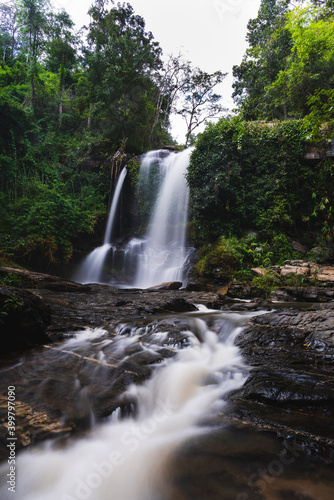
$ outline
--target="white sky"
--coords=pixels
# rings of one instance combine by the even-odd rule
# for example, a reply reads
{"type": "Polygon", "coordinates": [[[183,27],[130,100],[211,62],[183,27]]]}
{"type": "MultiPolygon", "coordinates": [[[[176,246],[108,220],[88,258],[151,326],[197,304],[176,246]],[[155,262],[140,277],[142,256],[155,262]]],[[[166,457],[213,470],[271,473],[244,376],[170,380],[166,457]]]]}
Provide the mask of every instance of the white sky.
{"type": "MultiPolygon", "coordinates": [[[[221,103],[226,108],[233,109],[234,105],[231,97],[232,89],[232,66],[240,63],[247,47],[245,39],[248,20],[257,16],[261,0],[170,0],[166,1],[152,0],[128,0],[136,13],[144,18],[147,31],[151,31],[163,50],[164,55],[182,53],[187,60],[204,71],[211,73],[218,70],[229,74],[217,91],[223,95],[221,103]]],[[[56,8],[65,8],[78,28],[89,23],[88,10],[94,0],[52,0],[56,8]]],[[[172,136],[182,142],[186,132],[186,127],[181,117],[173,123],[172,136]]]]}

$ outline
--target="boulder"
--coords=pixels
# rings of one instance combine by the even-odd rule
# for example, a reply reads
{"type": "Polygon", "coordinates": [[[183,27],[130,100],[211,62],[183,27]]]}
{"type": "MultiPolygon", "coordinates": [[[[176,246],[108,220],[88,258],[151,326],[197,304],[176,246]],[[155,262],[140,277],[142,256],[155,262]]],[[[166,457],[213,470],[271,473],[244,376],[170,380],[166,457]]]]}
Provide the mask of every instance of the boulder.
{"type": "Polygon", "coordinates": [[[292,241],[292,243],[291,243],[294,250],[299,252],[303,254],[306,254],[308,252],[308,248],[296,241],[292,241]]]}
{"type": "Polygon", "coordinates": [[[24,349],[32,347],[37,344],[42,344],[49,341],[49,337],[46,333],[46,328],[51,322],[51,308],[37,295],[28,291],[8,286],[0,286],[0,332],[1,351],[6,352],[24,349]]]}
{"type": "Polygon", "coordinates": [[[229,287],[230,286],[226,285],[222,287],[220,287],[217,291],[218,297],[221,298],[225,298],[226,294],[227,295],[229,288],[229,287]]]}
{"type": "Polygon", "coordinates": [[[188,291],[202,291],[213,292],[213,294],[216,290],[216,288],[215,286],[211,284],[205,283],[198,281],[191,281],[193,282],[188,282],[186,289],[188,291]]]}
{"type": "Polygon", "coordinates": [[[45,289],[57,291],[79,292],[85,292],[90,291],[90,286],[76,283],[56,276],[25,270],[0,266],[0,276],[5,277],[9,275],[13,275],[21,279],[23,287],[31,289],[45,289]]]}
{"type": "Polygon", "coordinates": [[[285,265],[285,266],[281,268],[281,272],[280,273],[282,277],[296,275],[308,276],[310,272],[310,271],[309,267],[304,266],[300,265],[285,265]]]}
{"type": "Polygon", "coordinates": [[[263,268],[253,268],[252,271],[254,275],[259,276],[265,276],[266,272],[267,271],[263,268]]]}
{"type": "Polygon", "coordinates": [[[182,286],[182,282],[177,281],[174,281],[170,282],[166,282],[147,288],[146,290],[150,291],[169,290],[179,290],[182,286]]]}
{"type": "Polygon", "coordinates": [[[318,266],[318,268],[316,271],[316,276],[317,280],[323,284],[327,283],[333,285],[334,283],[334,267],[332,266],[326,266],[320,265],[322,266],[318,266]]]}

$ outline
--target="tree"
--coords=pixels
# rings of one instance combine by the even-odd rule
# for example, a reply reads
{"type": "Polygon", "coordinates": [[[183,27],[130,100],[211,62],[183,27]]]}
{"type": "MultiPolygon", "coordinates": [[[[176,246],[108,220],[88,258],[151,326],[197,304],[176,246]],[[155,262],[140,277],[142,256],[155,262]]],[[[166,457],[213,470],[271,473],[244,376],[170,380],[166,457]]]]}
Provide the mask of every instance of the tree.
{"type": "Polygon", "coordinates": [[[15,48],[17,44],[16,35],[18,27],[17,23],[18,11],[17,5],[12,1],[11,2],[5,3],[0,4],[0,46],[2,55],[2,59],[5,63],[13,60],[15,48]]]}
{"type": "Polygon", "coordinates": [[[30,103],[33,109],[34,108],[35,96],[35,83],[38,73],[37,63],[42,51],[45,39],[45,33],[47,26],[46,10],[48,6],[48,0],[21,0],[19,7],[19,23],[23,38],[24,47],[26,52],[26,60],[28,64],[29,71],[31,92],[30,97],[30,103]]]}
{"type": "Polygon", "coordinates": [[[233,97],[245,119],[255,120],[270,117],[270,119],[284,117],[286,113],[285,107],[273,107],[271,102],[264,99],[265,88],[275,80],[280,70],[284,67],[284,63],[291,51],[291,42],[289,32],[284,30],[285,16],[289,6],[289,0],[262,0],[257,18],[250,20],[247,26],[248,30],[246,38],[250,46],[246,51],[241,64],[233,67],[233,75],[235,79],[233,85],[233,97]]]}
{"type": "Polygon", "coordinates": [[[90,115],[98,118],[96,126],[117,143],[117,147],[131,135],[136,143],[135,147],[141,149],[145,147],[144,143],[150,135],[155,114],[154,98],[156,94],[156,86],[153,81],[153,74],[162,66],[160,45],[155,41],[151,32],[146,32],[144,19],[134,13],[133,8],[128,4],[118,4],[117,8],[112,8],[109,12],[95,7],[90,12],[92,19],[89,29],[90,50],[85,54],[88,67],[88,82],[91,106],[90,115]]]}
{"type": "Polygon", "coordinates": [[[151,137],[152,137],[154,129],[160,119],[163,130],[167,130],[169,125],[169,119],[170,115],[175,109],[175,104],[179,97],[182,90],[186,85],[191,73],[191,69],[190,62],[183,60],[181,53],[176,56],[170,55],[167,61],[155,77],[155,81],[157,85],[158,92],[157,93],[155,118],[151,130],[151,137]]]}
{"type": "Polygon", "coordinates": [[[214,93],[213,89],[222,82],[226,75],[219,71],[209,74],[197,68],[189,75],[187,75],[184,85],[182,86],[183,98],[182,106],[178,109],[177,113],[185,119],[187,126],[187,130],[185,144],[187,147],[190,136],[197,127],[211,118],[218,117],[224,109],[218,102],[221,98],[221,95],[214,93]]]}
{"type": "Polygon", "coordinates": [[[330,93],[334,87],[334,19],[321,19],[322,9],[311,7],[302,8],[298,7],[289,12],[286,17],[285,29],[289,32],[292,43],[291,53],[286,60],[284,69],[279,72],[276,78],[265,90],[268,100],[279,105],[285,104],[290,117],[305,117],[310,111],[310,103],[313,108],[317,102],[321,107],[320,95],[323,99],[326,93],[330,93]],[[312,100],[312,96],[318,97],[312,100]]]}
{"type": "Polygon", "coordinates": [[[290,0],[261,0],[261,2],[257,18],[253,19],[248,22],[246,39],[251,47],[265,47],[270,40],[273,34],[278,28],[284,24],[284,17],[290,3],[290,0]]]}
{"type": "Polygon", "coordinates": [[[49,19],[49,23],[50,29],[48,33],[48,37],[49,39],[46,47],[47,57],[47,66],[50,70],[59,75],[59,104],[58,108],[59,116],[59,126],[61,127],[62,123],[63,107],[63,94],[65,82],[70,73],[70,70],[76,65],[76,46],[78,42],[78,37],[73,34],[73,30],[74,24],[69,15],[63,10],[55,14],[50,12],[49,19]]]}

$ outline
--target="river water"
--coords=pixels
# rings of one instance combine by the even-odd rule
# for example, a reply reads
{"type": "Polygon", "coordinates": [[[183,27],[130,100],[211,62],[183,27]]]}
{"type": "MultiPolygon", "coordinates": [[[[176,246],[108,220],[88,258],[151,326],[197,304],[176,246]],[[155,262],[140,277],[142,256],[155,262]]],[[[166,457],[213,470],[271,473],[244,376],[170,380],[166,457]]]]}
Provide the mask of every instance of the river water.
{"type": "MultiPolygon", "coordinates": [[[[104,329],[80,332],[60,345],[59,351],[47,352],[39,361],[34,377],[35,391],[42,399],[47,383],[56,379],[60,364],[65,372],[68,366],[68,390],[73,391],[76,384],[78,389],[72,396],[78,412],[89,413],[91,427],[82,438],[65,442],[49,442],[19,454],[16,465],[18,473],[15,498],[25,500],[67,500],[91,498],[95,500],[119,499],[130,500],[153,500],[169,498],[166,472],[175,453],[182,445],[210,432],[204,421],[223,409],[226,394],[242,385],[248,373],[234,340],[243,327],[246,316],[206,311],[162,318],[138,325],[128,324],[117,325],[112,336],[104,329]],[[141,383],[131,383],[118,399],[128,402],[126,416],[120,405],[98,424],[94,423],[95,417],[89,399],[89,386],[97,386],[101,392],[109,378],[113,384],[112,372],[116,366],[130,373],[136,372],[136,357],[138,364],[147,364],[151,370],[151,376],[141,383]],[[73,355],[95,361],[81,366],[73,379],[73,355]],[[133,357],[132,370],[126,370],[124,362],[133,357]],[[45,369],[48,377],[37,382],[45,369]],[[86,381],[86,391],[81,390],[83,377],[86,381]],[[162,356],[163,350],[168,351],[168,357],[162,356]]],[[[6,485],[7,464],[1,467],[2,482],[0,498],[13,498],[6,485]]],[[[23,376],[30,376],[26,371],[23,376]]]]}

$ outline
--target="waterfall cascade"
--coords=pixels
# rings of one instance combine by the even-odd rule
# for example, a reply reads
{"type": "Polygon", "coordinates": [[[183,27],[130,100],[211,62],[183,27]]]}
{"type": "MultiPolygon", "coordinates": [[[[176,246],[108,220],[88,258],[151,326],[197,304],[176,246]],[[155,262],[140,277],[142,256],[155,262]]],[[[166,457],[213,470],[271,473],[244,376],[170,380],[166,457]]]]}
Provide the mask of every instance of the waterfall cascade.
{"type": "Polygon", "coordinates": [[[163,158],[161,166],[163,170],[163,180],[156,201],[143,247],[140,249],[134,287],[145,288],[167,281],[185,281],[185,265],[190,251],[185,245],[188,208],[189,192],[185,176],[189,161],[191,148],[178,154],[172,153],[163,158]]]}
{"type": "Polygon", "coordinates": [[[111,244],[115,222],[115,219],[122,189],[127,172],[125,167],[121,172],[116,185],[111,205],[105,232],[103,245],[95,249],[86,257],[77,273],[75,279],[82,283],[98,283],[103,282],[103,268],[107,255],[112,248],[112,244],[111,244]]]}
{"type": "Polygon", "coordinates": [[[185,283],[187,272],[186,266],[193,249],[186,247],[186,233],[188,209],[189,192],[185,176],[191,152],[190,148],[180,153],[172,153],[165,150],[152,151],[143,156],[139,176],[138,186],[141,202],[152,207],[152,213],[149,221],[146,235],[142,238],[133,238],[121,249],[112,244],[112,240],[115,217],[126,173],[126,168],[121,173],[115,191],[108,219],[103,245],[97,248],[85,259],[75,279],[82,283],[95,282],[137,288],[146,288],[167,281],[180,281],[185,283]],[[111,268],[108,274],[104,272],[107,256],[112,251],[111,268]]]}

